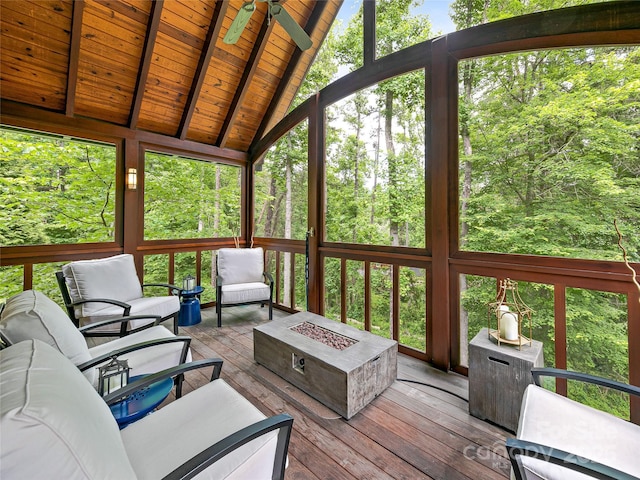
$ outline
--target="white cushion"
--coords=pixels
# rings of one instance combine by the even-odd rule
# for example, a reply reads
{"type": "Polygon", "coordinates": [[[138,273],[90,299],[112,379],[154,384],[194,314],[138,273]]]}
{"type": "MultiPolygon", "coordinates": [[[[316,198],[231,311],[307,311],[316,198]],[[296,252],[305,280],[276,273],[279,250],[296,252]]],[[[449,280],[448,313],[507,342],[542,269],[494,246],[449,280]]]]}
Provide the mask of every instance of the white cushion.
{"type": "MultiPolygon", "coordinates": [[[[100,259],[76,261],[63,266],[62,269],[72,302],[96,298],[113,299],[128,303],[132,300],[143,296],[142,289],[135,267],[133,256],[128,253],[100,259]]],[[[106,304],[96,303],[89,303],[76,307],[76,317],[90,316],[105,308],[106,304]]],[[[117,313],[122,314],[121,307],[117,313]]]]}
{"type": "MultiPolygon", "coordinates": [[[[131,376],[144,374],[155,373],[175,366],[180,364],[180,357],[184,344],[182,341],[165,345],[161,345],[143,349],[118,357],[121,359],[127,359],[131,376]]],[[[152,340],[174,337],[173,333],[163,326],[156,326],[133,333],[106,343],[95,346],[88,350],[92,358],[132,345],[152,340]]],[[[186,363],[192,360],[190,349],[187,354],[186,363]]],[[[97,379],[94,385],[97,386],[97,379]]]]}
{"type": "MultiPolygon", "coordinates": [[[[150,297],[144,297],[127,301],[131,306],[130,315],[156,315],[165,318],[178,312],[180,308],[179,296],[166,295],[168,296],[150,297]]],[[[112,305],[96,311],[92,315],[105,316],[103,315],[114,316],[122,315],[122,308],[112,305]]],[[[134,329],[152,322],[154,320],[142,319],[129,321],[130,329],[134,329]]]]}
{"type": "Polygon", "coordinates": [[[221,304],[228,304],[252,302],[263,300],[269,300],[270,296],[270,287],[264,283],[258,282],[251,283],[227,285],[222,285],[222,293],[221,304]]]}
{"type": "MultiPolygon", "coordinates": [[[[640,427],[612,415],[576,402],[534,385],[529,385],[525,391],[522,404],[517,437],[581,456],[614,468],[640,478],[640,461],[638,461],[638,447],[640,443],[640,427]]],[[[587,476],[547,462],[523,457],[522,462],[526,469],[527,479],[585,480],[591,478],[587,476]]]]}
{"type": "MultiPolygon", "coordinates": [[[[11,343],[17,343],[25,340],[38,339],[55,348],[76,365],[91,360],[91,356],[84,338],[65,313],[62,308],[41,292],[33,290],[26,290],[9,298],[0,317],[0,327],[3,333],[11,343]]],[[[90,370],[84,374],[93,383],[95,379],[94,371],[90,370]]]]}
{"type": "Polygon", "coordinates": [[[135,475],[123,446],[117,425],[107,405],[70,361],[48,345],[36,339],[19,343],[0,352],[0,389],[3,398],[0,403],[2,440],[0,444],[0,479],[133,479],[135,475]]]}
{"type": "MultiPolygon", "coordinates": [[[[168,474],[191,457],[238,430],[266,418],[258,409],[220,378],[203,386],[122,430],[121,434],[132,465],[139,479],[155,480],[168,474]]],[[[249,443],[212,465],[195,478],[241,478],[254,480],[271,479],[277,439],[277,430],[249,443]]]]}
{"type": "Polygon", "coordinates": [[[217,274],[223,285],[259,282],[263,281],[264,264],[263,249],[259,247],[257,248],[222,248],[218,250],[217,265],[217,274]]]}

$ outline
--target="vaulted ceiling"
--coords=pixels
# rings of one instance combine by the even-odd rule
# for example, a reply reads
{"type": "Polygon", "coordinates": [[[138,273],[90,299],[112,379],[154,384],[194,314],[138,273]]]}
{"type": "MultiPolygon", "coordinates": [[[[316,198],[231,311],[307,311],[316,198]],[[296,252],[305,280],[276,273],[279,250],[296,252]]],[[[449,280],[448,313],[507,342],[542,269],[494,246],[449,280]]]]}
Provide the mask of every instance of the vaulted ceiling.
{"type": "Polygon", "coordinates": [[[1,35],[1,98],[77,117],[83,117],[241,151],[245,151],[285,115],[299,86],[338,12],[341,1],[292,0],[280,2],[311,37],[314,45],[303,53],[276,21],[267,21],[267,4],[259,1],[251,18],[236,45],[224,44],[223,39],[244,0],[23,0],[7,1],[0,1],[1,35]]]}

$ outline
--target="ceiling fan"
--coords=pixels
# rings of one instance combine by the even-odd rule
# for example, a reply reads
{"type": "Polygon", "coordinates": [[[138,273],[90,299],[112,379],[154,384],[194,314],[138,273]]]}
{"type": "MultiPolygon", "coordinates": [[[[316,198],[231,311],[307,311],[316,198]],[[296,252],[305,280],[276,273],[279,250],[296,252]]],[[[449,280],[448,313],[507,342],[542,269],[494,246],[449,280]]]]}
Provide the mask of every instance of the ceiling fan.
{"type": "Polygon", "coordinates": [[[240,37],[253,13],[256,9],[256,1],[268,3],[268,22],[272,18],[279,22],[284,29],[303,52],[312,46],[312,41],[303,29],[278,2],[270,0],[253,0],[245,2],[239,10],[224,38],[223,42],[227,44],[235,44],[240,37]]]}

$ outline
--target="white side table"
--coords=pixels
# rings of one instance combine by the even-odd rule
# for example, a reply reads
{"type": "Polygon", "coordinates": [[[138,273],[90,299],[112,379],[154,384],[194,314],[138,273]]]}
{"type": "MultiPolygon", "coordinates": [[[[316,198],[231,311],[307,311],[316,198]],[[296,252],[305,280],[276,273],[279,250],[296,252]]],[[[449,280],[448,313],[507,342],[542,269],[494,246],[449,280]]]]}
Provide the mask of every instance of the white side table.
{"type": "Polygon", "coordinates": [[[481,419],[490,421],[513,432],[517,429],[521,403],[524,391],[529,384],[534,383],[530,372],[533,367],[544,367],[543,350],[543,343],[533,340],[531,345],[523,345],[519,351],[517,347],[504,344],[499,346],[490,339],[487,328],[483,328],[469,344],[469,367],[468,371],[469,385],[469,410],[470,414],[481,419]]]}

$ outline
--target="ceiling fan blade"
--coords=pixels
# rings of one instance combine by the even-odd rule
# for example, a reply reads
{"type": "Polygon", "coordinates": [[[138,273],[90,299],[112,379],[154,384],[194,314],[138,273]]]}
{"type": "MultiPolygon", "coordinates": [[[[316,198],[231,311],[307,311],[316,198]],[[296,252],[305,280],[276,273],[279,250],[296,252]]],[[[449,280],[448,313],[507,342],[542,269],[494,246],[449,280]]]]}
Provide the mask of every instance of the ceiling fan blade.
{"type": "Polygon", "coordinates": [[[254,0],[243,4],[239,10],[224,38],[223,37],[223,42],[227,44],[234,44],[238,41],[248,22],[256,8],[254,0]]]}
{"type": "Polygon", "coordinates": [[[277,20],[302,51],[309,49],[313,44],[311,39],[303,29],[290,15],[282,6],[274,2],[270,7],[270,13],[273,18],[277,20]]]}

